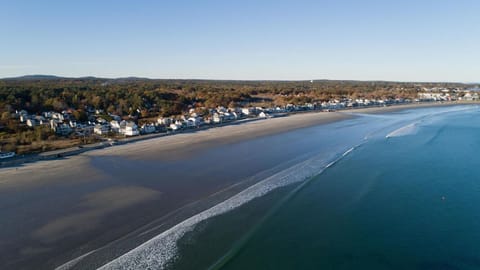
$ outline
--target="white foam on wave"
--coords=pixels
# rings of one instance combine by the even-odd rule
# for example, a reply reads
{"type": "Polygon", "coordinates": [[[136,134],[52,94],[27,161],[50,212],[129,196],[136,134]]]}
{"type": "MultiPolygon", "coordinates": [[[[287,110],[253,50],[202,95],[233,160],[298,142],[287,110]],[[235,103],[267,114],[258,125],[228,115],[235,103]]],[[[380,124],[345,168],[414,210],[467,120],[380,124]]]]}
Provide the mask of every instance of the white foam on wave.
{"type": "Polygon", "coordinates": [[[328,167],[354,150],[356,148],[350,148],[343,154],[337,157],[333,162],[327,163],[336,157],[334,156],[326,157],[323,153],[271,176],[260,182],[246,189],[226,200],[196,215],[189,218],[160,234],[151,239],[139,246],[99,268],[100,270],[119,269],[165,269],[167,263],[174,259],[177,254],[177,241],[188,232],[193,230],[195,225],[205,220],[228,212],[254,199],[262,196],[275,189],[306,180],[321,172],[328,167]]]}
{"type": "Polygon", "coordinates": [[[397,129],[393,131],[386,135],[386,138],[397,137],[405,136],[409,135],[413,135],[417,133],[418,129],[418,124],[416,123],[412,123],[397,129]]]}
{"type": "Polygon", "coordinates": [[[97,251],[97,249],[95,249],[76,258],[60,266],[55,268],[55,270],[64,270],[69,269],[73,267],[79,263],[82,259],[93,253],[97,251]]]}
{"type": "Polygon", "coordinates": [[[416,121],[409,124],[401,127],[391,132],[384,137],[388,138],[397,137],[412,135],[418,133],[420,123],[422,126],[429,125],[442,118],[444,115],[458,112],[473,111],[478,109],[478,106],[464,105],[466,106],[456,106],[440,108],[435,108],[435,111],[431,111],[432,109],[428,109],[424,112],[419,115],[413,115],[414,118],[410,120],[416,121]]]}
{"type": "Polygon", "coordinates": [[[349,149],[341,155],[343,156],[341,157],[344,157],[351,153],[356,147],[353,147],[349,149]]]}

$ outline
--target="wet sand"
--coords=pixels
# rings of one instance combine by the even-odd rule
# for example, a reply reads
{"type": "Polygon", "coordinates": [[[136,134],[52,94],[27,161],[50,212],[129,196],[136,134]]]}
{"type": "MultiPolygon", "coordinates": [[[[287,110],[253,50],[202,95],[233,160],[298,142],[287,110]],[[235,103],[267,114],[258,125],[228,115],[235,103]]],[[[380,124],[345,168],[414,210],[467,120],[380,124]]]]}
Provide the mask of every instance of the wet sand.
{"type": "MultiPolygon", "coordinates": [[[[192,215],[230,196],[279,169],[277,165],[287,161],[302,151],[307,151],[309,146],[297,140],[290,142],[288,137],[273,137],[293,131],[299,136],[308,135],[308,127],[349,119],[355,116],[341,112],[324,113],[305,113],[228,126],[158,138],[89,152],[63,159],[37,162],[16,168],[0,168],[0,269],[51,269],[92,251],[97,250],[93,255],[73,267],[73,269],[89,269],[97,267],[166,229],[187,216],[192,215]],[[269,149],[270,139],[277,141],[278,149],[269,149]]],[[[420,106],[404,106],[361,109],[350,111],[361,113],[375,113],[419,107],[420,106]]]]}
{"type": "MultiPolygon", "coordinates": [[[[262,172],[283,161],[272,156],[258,155],[258,162],[248,156],[252,154],[253,148],[244,156],[228,157],[242,154],[243,146],[237,146],[236,150],[231,150],[231,146],[239,143],[306,127],[353,117],[339,113],[314,114],[302,114],[210,129],[164,137],[93,151],[62,159],[38,162],[14,168],[5,168],[0,170],[0,261],[0,269],[51,269],[84,254],[118,240],[140,228],[143,236],[130,239],[132,243],[112,248],[120,253],[172,225],[176,220],[199,211],[243,189],[252,181],[260,180],[262,172]],[[203,203],[204,198],[209,198],[208,203],[203,203]],[[261,161],[265,156],[268,161],[261,161]]],[[[97,256],[99,261],[111,259],[111,251],[106,248],[104,253],[97,256]]],[[[83,268],[88,269],[87,265],[82,262],[83,268]]],[[[92,267],[99,266],[93,263],[92,267]]]]}

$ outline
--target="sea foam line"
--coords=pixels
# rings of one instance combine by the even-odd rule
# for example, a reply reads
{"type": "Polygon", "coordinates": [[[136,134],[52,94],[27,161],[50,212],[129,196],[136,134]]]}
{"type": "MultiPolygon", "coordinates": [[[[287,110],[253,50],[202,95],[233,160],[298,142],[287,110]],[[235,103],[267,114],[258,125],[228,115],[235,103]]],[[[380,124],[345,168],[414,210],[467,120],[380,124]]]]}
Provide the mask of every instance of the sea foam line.
{"type": "MultiPolygon", "coordinates": [[[[174,258],[176,254],[176,241],[182,237],[187,232],[193,229],[195,225],[204,220],[222,214],[242,205],[275,189],[284,186],[305,180],[321,172],[335,163],[339,160],[347,155],[357,147],[357,146],[351,148],[335,159],[332,158],[336,155],[331,154],[329,158],[325,158],[324,155],[318,155],[271,176],[260,182],[248,188],[227,200],[186,220],[166,231],[160,234],[134,249],[98,269],[143,269],[146,265],[153,266],[157,269],[161,269],[165,268],[167,262],[174,258]],[[334,160],[326,165],[328,160],[334,160]],[[132,263],[125,263],[129,261],[132,263]]],[[[69,269],[80,262],[84,257],[96,251],[91,251],[56,268],[56,270],[64,270],[69,269]]]]}
{"type": "Polygon", "coordinates": [[[321,154],[307,160],[271,176],[260,182],[246,189],[224,201],[202,212],[187,219],[144,243],[121,256],[97,269],[103,270],[116,269],[164,269],[167,265],[178,253],[176,242],[188,232],[193,230],[196,224],[208,219],[228,212],[254,199],[262,196],[275,189],[295,183],[303,181],[321,172],[327,167],[328,161],[334,159],[334,164],[356,148],[350,148],[340,156],[334,155],[327,159],[321,154]]]}
{"type": "Polygon", "coordinates": [[[397,129],[391,132],[384,137],[388,138],[395,137],[399,137],[408,135],[412,135],[416,133],[418,129],[417,127],[417,123],[415,122],[416,123],[412,123],[397,129]]]}

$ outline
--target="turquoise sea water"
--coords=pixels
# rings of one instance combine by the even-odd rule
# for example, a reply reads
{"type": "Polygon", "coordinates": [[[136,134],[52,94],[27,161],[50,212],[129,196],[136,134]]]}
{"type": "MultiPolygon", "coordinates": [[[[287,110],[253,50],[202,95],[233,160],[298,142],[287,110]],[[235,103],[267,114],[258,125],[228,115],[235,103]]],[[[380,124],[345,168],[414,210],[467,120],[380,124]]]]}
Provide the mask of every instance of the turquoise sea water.
{"type": "Polygon", "coordinates": [[[317,176],[297,192],[273,214],[261,224],[234,254],[224,262],[223,269],[447,269],[480,269],[480,115],[477,110],[430,117],[418,125],[416,132],[388,138],[378,138],[363,145],[323,173],[317,176]]]}
{"type": "MultiPolygon", "coordinates": [[[[271,140],[276,152],[281,150],[286,138],[291,141],[303,140],[307,141],[306,156],[300,163],[266,179],[267,183],[273,184],[280,180],[291,184],[279,185],[260,196],[252,196],[227,211],[220,210],[228,206],[222,206],[200,215],[185,226],[179,226],[125,255],[111,266],[130,265],[134,268],[166,266],[157,258],[168,258],[167,268],[172,269],[480,269],[480,108],[471,106],[466,107],[422,109],[383,115],[359,116],[355,119],[282,135],[271,140]]],[[[266,187],[263,182],[245,193],[244,197],[266,187]]]]}
{"type": "MultiPolygon", "coordinates": [[[[212,268],[229,269],[480,269],[480,114],[476,109],[422,117],[420,121],[413,121],[414,127],[406,125],[388,138],[384,137],[390,132],[385,131],[356,149],[302,186],[279,191],[277,197],[288,198],[283,201],[272,194],[270,199],[266,197],[216,219],[197,230],[197,237],[193,232],[189,244],[203,246],[214,235],[222,234],[226,227],[250,228],[241,236],[217,239],[211,246],[225,245],[229,248],[212,268]],[[277,209],[264,212],[267,217],[257,218],[255,227],[241,221],[249,219],[247,213],[262,212],[258,208],[269,206],[277,209]]],[[[183,259],[192,258],[196,255],[208,257],[208,252],[202,253],[186,246],[183,259]]],[[[184,262],[176,264],[180,268],[195,267],[184,262]]],[[[196,260],[200,267],[202,259],[196,260]]]]}

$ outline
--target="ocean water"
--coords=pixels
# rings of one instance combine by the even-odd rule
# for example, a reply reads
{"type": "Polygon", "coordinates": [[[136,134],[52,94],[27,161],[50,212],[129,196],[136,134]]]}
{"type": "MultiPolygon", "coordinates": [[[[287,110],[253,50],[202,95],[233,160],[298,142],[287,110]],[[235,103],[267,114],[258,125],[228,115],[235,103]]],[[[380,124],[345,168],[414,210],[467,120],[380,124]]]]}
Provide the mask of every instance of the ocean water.
{"type": "MultiPolygon", "coordinates": [[[[308,133],[301,133],[310,144],[302,158],[292,157],[295,162],[229,199],[184,221],[102,267],[102,269],[255,269],[480,269],[480,140],[480,109],[474,105],[457,107],[421,109],[381,115],[360,115],[354,119],[310,129],[308,133]]],[[[298,134],[286,134],[297,140],[298,134]]]]}
{"type": "Polygon", "coordinates": [[[404,132],[403,128],[385,138],[377,138],[363,145],[299,189],[253,232],[221,265],[221,269],[480,269],[480,113],[476,111],[464,111],[425,118],[423,122],[417,124],[416,131],[404,132]]]}

